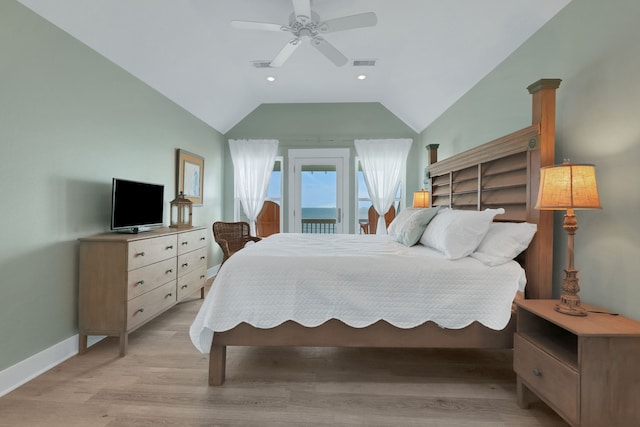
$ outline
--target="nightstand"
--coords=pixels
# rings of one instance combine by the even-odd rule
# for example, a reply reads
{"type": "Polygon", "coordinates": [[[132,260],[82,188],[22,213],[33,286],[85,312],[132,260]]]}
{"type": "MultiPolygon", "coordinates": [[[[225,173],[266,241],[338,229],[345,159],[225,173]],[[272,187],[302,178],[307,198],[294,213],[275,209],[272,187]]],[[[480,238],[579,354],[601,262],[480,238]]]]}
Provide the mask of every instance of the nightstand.
{"type": "MultiPolygon", "coordinates": [[[[640,323],[620,316],[589,312],[586,317],[576,317],[562,314],[555,311],[556,300],[524,300],[518,302],[517,329],[514,340],[514,369],[517,375],[517,395],[519,407],[525,408],[537,397],[544,401],[572,426],[595,427],[613,426],[622,427],[640,426],[640,323]]],[[[590,311],[606,311],[600,308],[582,304],[590,311]]]]}

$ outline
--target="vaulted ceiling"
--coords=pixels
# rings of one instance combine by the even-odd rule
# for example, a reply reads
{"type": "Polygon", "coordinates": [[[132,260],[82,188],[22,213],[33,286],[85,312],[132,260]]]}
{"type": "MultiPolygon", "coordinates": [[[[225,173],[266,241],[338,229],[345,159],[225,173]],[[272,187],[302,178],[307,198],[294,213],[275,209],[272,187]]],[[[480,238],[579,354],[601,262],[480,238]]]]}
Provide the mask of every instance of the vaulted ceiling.
{"type": "Polygon", "coordinates": [[[231,27],[232,20],[253,21],[288,25],[296,0],[17,0],[132,74],[220,132],[225,133],[260,104],[273,103],[379,102],[419,133],[566,5],[569,0],[311,0],[311,8],[322,21],[373,11],[378,18],[375,26],[328,33],[322,36],[349,60],[344,66],[336,66],[306,39],[279,68],[255,66],[270,62],[293,36],[289,32],[245,30],[231,27]],[[353,66],[358,60],[375,61],[375,66],[353,66]],[[266,81],[268,76],[275,77],[275,82],[266,81]],[[367,76],[363,81],[356,78],[361,74],[367,76]]]}

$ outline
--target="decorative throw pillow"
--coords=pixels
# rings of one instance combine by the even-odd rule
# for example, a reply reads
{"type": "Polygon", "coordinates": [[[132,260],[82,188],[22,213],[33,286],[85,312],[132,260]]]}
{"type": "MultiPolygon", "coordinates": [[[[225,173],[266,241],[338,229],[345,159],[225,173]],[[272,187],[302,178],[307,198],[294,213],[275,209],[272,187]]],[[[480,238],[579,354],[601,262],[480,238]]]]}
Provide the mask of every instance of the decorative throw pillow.
{"type": "Polygon", "coordinates": [[[487,209],[483,211],[474,211],[445,209],[440,211],[427,226],[419,241],[424,245],[435,249],[444,254],[446,258],[454,260],[467,256],[474,252],[488,231],[495,215],[505,213],[503,208],[497,209],[487,209]]]}
{"type": "Polygon", "coordinates": [[[489,266],[495,266],[503,264],[515,258],[528,247],[537,230],[537,225],[524,222],[522,223],[495,223],[491,224],[488,232],[485,236],[476,250],[470,255],[489,266]]]}
{"type": "Polygon", "coordinates": [[[436,215],[440,208],[441,207],[428,208],[414,209],[408,219],[402,223],[397,231],[396,237],[396,241],[408,247],[415,245],[419,240],[428,224],[436,215]]]}
{"type": "Polygon", "coordinates": [[[400,228],[411,216],[415,212],[419,209],[416,208],[403,208],[398,214],[392,221],[389,225],[387,229],[387,235],[397,235],[400,228]]]}

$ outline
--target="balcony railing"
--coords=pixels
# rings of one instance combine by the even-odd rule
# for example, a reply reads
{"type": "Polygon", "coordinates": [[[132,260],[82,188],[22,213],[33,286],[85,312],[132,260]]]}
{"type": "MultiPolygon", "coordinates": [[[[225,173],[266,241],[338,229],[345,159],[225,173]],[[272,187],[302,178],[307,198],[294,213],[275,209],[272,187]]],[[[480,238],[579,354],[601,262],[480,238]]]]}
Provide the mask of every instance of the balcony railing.
{"type": "Polygon", "coordinates": [[[319,234],[336,234],[336,219],[322,219],[302,218],[302,233],[319,234]]]}

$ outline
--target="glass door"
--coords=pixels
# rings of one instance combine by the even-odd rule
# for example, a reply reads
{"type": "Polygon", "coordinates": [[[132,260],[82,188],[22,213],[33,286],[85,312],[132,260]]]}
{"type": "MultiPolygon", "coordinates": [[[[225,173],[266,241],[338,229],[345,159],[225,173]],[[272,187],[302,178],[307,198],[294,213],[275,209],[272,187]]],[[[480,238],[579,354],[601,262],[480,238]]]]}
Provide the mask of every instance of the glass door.
{"type": "Polygon", "coordinates": [[[349,150],[330,150],[314,149],[312,150],[290,150],[289,157],[291,166],[290,193],[290,231],[301,233],[330,234],[348,232],[344,219],[348,217],[345,211],[345,196],[348,197],[348,174],[345,174],[345,165],[348,165],[349,150]]]}

